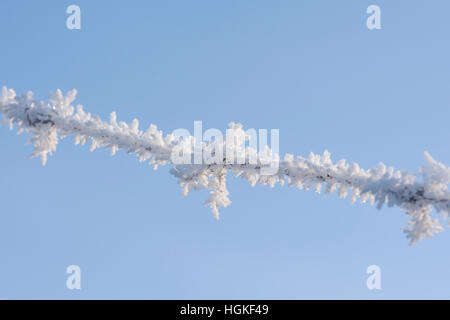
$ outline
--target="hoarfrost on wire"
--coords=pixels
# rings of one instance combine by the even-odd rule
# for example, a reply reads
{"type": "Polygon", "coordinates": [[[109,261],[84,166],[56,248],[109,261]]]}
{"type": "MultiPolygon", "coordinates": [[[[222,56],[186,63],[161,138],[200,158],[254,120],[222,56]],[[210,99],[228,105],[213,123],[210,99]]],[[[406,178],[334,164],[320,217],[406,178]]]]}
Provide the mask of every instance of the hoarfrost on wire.
{"type": "MultiPolygon", "coordinates": [[[[337,192],[342,199],[350,193],[351,202],[355,202],[359,197],[362,202],[369,201],[380,209],[386,203],[389,207],[398,206],[410,217],[407,227],[403,229],[411,245],[426,237],[432,237],[443,230],[438,219],[430,217],[433,208],[446,219],[450,209],[450,194],[447,186],[450,182],[450,169],[435,160],[425,151],[427,165],[422,167],[418,175],[408,172],[395,171],[382,163],[376,168],[364,170],[356,163],[347,163],[344,159],[333,164],[329,152],[325,151],[322,156],[311,153],[308,158],[288,154],[282,159],[278,159],[278,169],[276,173],[268,175],[262,172],[268,164],[263,158],[268,155],[273,158],[272,150],[264,150],[258,154],[253,150],[246,148],[247,157],[256,155],[258,159],[256,164],[250,161],[240,164],[232,163],[225,158],[204,164],[175,164],[171,156],[175,149],[181,146],[183,151],[191,155],[194,151],[189,142],[194,138],[182,140],[171,134],[164,135],[152,124],[146,131],[139,129],[139,122],[135,119],[132,123],[118,122],[116,114],[112,112],[108,123],[96,116],[85,112],[81,105],[73,106],[72,104],[76,97],[76,90],[69,91],[65,96],[58,90],[49,96],[49,103],[35,100],[31,92],[17,96],[14,90],[3,87],[0,97],[0,114],[4,114],[2,124],[8,124],[11,129],[17,125],[19,133],[25,131],[31,135],[29,142],[34,145],[33,157],[40,157],[43,165],[47,163],[48,156],[55,152],[59,139],[69,136],[75,137],[75,144],[85,144],[91,141],[91,151],[103,147],[110,150],[112,156],[119,150],[124,150],[129,153],[135,153],[139,161],[147,161],[155,167],[168,164],[172,166],[171,173],[177,178],[185,196],[192,190],[206,189],[210,191],[210,197],[205,201],[218,219],[220,207],[226,207],[231,203],[226,184],[226,176],[229,171],[249,181],[252,186],[259,184],[274,186],[277,182],[307,190],[314,186],[319,194],[323,186],[326,194],[337,192]]],[[[210,152],[218,148],[226,148],[226,142],[212,141],[202,145],[202,150],[210,152]]],[[[241,124],[231,123],[229,129],[237,135],[246,135],[241,124]]],[[[232,145],[236,152],[242,152],[245,148],[244,144],[232,145]]]]}

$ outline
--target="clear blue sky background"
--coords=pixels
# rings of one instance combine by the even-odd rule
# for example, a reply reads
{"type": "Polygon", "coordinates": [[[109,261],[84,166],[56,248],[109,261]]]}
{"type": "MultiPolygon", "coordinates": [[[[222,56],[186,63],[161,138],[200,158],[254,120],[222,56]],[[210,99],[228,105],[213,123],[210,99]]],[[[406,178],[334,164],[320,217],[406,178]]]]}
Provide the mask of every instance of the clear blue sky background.
{"type": "MultiPolygon", "coordinates": [[[[247,128],[280,128],[281,153],[304,155],[329,149],[334,160],[345,158],[367,168],[377,166],[379,162],[415,172],[424,163],[423,151],[427,150],[437,159],[450,165],[449,137],[450,97],[450,1],[388,1],[384,0],[306,1],[36,1],[1,0],[0,8],[0,84],[14,88],[17,92],[34,91],[39,99],[47,99],[49,91],[79,89],[78,102],[91,112],[106,118],[115,110],[120,120],[139,119],[143,128],[154,122],[167,133],[177,128],[193,129],[193,120],[203,120],[204,127],[225,130],[230,121],[242,122],[247,128]],[[71,31],[66,28],[66,7],[77,3],[82,9],[82,31],[71,31]],[[366,28],[366,8],[375,3],[382,9],[382,30],[370,31],[366,28]]],[[[112,158],[102,149],[90,154],[89,147],[74,147],[72,138],[62,141],[46,166],[28,158],[32,151],[25,135],[18,136],[3,126],[0,130],[0,298],[59,298],[63,299],[120,298],[178,299],[251,298],[273,299],[322,298],[450,298],[449,256],[450,232],[448,228],[434,239],[427,239],[410,248],[401,230],[408,221],[399,208],[386,208],[380,211],[367,204],[350,205],[350,201],[286,187],[254,187],[239,178],[229,178],[232,206],[222,210],[219,223],[203,205],[207,192],[194,193],[183,200],[178,184],[165,167],[157,171],[123,152],[112,158]],[[76,292],[65,289],[67,265],[78,264],[82,270],[82,289],[76,292]],[[382,291],[371,291],[366,288],[366,267],[373,264],[382,267],[382,291]]]]}

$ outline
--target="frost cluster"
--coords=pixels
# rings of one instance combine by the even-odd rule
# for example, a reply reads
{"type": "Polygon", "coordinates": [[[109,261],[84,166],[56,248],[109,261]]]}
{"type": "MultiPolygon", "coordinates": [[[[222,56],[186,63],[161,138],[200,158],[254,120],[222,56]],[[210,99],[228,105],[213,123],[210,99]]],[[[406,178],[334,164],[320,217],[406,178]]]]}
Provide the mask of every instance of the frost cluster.
{"type": "MultiPolygon", "coordinates": [[[[333,164],[329,152],[325,151],[322,156],[311,153],[308,158],[287,154],[283,159],[279,159],[278,170],[275,174],[261,174],[268,162],[263,160],[265,154],[270,154],[272,150],[266,150],[257,155],[255,150],[247,149],[246,156],[259,158],[258,162],[248,161],[237,164],[227,161],[226,157],[201,164],[176,164],[171,161],[172,152],[183,144],[182,151],[194,155],[192,144],[171,134],[164,135],[154,124],[146,130],[140,130],[138,120],[134,120],[130,123],[118,122],[116,114],[112,112],[108,123],[95,115],[85,112],[81,105],[73,106],[77,90],[72,90],[64,96],[60,90],[49,96],[49,103],[34,100],[31,92],[17,96],[14,90],[3,87],[0,97],[0,114],[4,115],[3,124],[9,124],[11,130],[17,124],[19,133],[25,131],[31,135],[29,142],[34,145],[33,157],[40,157],[43,165],[47,163],[48,155],[55,151],[60,138],[71,136],[75,139],[75,144],[91,143],[91,152],[100,147],[109,149],[112,156],[120,149],[136,154],[139,161],[147,161],[155,167],[168,164],[172,166],[171,172],[178,180],[185,196],[192,190],[206,189],[210,191],[210,195],[205,204],[209,206],[218,219],[219,207],[226,207],[231,203],[226,185],[226,179],[228,171],[249,181],[252,186],[259,184],[274,186],[278,183],[305,189],[314,188],[319,194],[323,188],[326,194],[335,192],[343,198],[349,195],[353,203],[359,198],[363,202],[369,201],[380,209],[385,203],[390,207],[397,206],[403,209],[410,218],[407,226],[404,230],[412,245],[425,237],[431,237],[443,230],[437,218],[430,217],[433,208],[446,220],[450,207],[450,194],[447,186],[450,181],[450,168],[434,160],[429,154],[425,153],[427,165],[421,168],[419,174],[397,171],[382,164],[375,168],[364,170],[356,163],[347,163],[344,159],[333,164]]],[[[201,145],[206,154],[212,154],[219,148],[226,148],[225,142],[212,141],[201,145]]],[[[234,130],[237,135],[245,134],[241,124],[230,123],[230,130],[234,130]]],[[[238,143],[235,152],[241,154],[245,146],[238,143]]]]}

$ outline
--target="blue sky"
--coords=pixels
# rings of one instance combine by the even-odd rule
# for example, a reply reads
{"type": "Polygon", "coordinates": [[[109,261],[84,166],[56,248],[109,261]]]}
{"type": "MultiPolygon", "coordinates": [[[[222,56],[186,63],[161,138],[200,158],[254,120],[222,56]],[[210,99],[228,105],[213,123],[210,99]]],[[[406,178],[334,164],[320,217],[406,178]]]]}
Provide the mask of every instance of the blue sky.
{"type": "MultiPolygon", "coordinates": [[[[341,158],[360,163],[363,168],[376,167],[380,161],[396,168],[415,172],[424,164],[423,151],[428,150],[436,159],[450,165],[448,120],[450,115],[450,43],[448,39],[450,3],[396,0],[294,1],[31,1],[3,0],[0,5],[0,83],[21,92],[32,90],[38,99],[45,99],[52,90],[78,88],[78,100],[86,109],[107,119],[111,111],[116,111],[120,120],[139,118],[142,128],[154,123],[167,134],[178,127],[193,130],[193,120],[202,120],[204,127],[225,130],[229,121],[242,122],[246,128],[280,129],[280,152],[304,155],[329,149],[335,162],[341,158]],[[66,8],[72,4],[81,6],[82,30],[66,29],[66,8]],[[366,29],[366,8],[373,4],[381,6],[382,30],[366,29]]],[[[4,127],[0,128],[0,298],[81,299],[104,298],[145,299],[334,299],[450,298],[448,270],[450,229],[410,247],[401,230],[408,221],[399,208],[385,208],[380,211],[366,204],[351,205],[349,200],[286,187],[251,187],[242,179],[229,177],[232,206],[221,210],[221,221],[216,221],[208,208],[201,206],[208,193],[200,191],[182,199],[180,188],[166,167],[157,171],[123,152],[113,157],[101,149],[90,154],[89,147],[74,146],[72,138],[62,141],[46,167],[28,157],[33,152],[25,134],[18,136],[4,127]],[[382,290],[367,290],[365,268],[376,263],[382,271],[382,290]],[[66,287],[68,265],[80,265],[82,273],[82,289],[70,291],[66,287]]]]}

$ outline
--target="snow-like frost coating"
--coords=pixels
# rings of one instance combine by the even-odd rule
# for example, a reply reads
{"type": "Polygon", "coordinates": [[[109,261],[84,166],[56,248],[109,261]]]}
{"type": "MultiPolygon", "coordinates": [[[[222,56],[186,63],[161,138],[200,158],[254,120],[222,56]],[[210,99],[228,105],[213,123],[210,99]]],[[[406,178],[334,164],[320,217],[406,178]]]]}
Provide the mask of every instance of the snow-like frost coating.
{"type": "MultiPolygon", "coordinates": [[[[308,189],[314,185],[318,193],[324,185],[326,194],[336,192],[341,197],[346,197],[350,191],[351,202],[355,202],[359,197],[363,203],[369,200],[379,208],[385,203],[402,208],[410,218],[407,228],[403,229],[412,245],[425,237],[432,237],[443,230],[437,218],[432,219],[430,215],[433,208],[446,220],[450,207],[450,194],[447,186],[450,182],[450,168],[436,161],[425,151],[427,165],[421,168],[418,175],[407,172],[395,171],[381,163],[379,167],[366,170],[362,169],[355,163],[350,164],[343,160],[333,163],[329,152],[325,151],[323,155],[310,154],[309,159],[289,154],[279,161],[279,168],[276,174],[266,175],[261,172],[268,163],[262,159],[272,150],[265,150],[257,155],[257,165],[247,159],[256,152],[243,144],[234,146],[236,152],[246,151],[246,162],[242,164],[229,163],[226,158],[207,164],[174,164],[171,160],[171,155],[175,147],[187,142],[169,134],[164,136],[153,124],[145,131],[140,130],[138,121],[134,120],[131,124],[117,121],[116,113],[112,113],[109,122],[102,121],[98,116],[86,113],[81,105],[74,108],[72,104],[76,96],[76,90],[72,90],[64,96],[60,90],[50,95],[49,103],[34,100],[31,92],[18,96],[14,90],[3,87],[0,97],[0,114],[4,115],[3,124],[7,123],[12,130],[15,123],[18,127],[19,132],[25,131],[31,135],[30,141],[34,146],[33,158],[40,155],[43,166],[47,161],[48,155],[55,151],[59,138],[73,136],[76,144],[84,144],[91,141],[91,152],[100,146],[110,150],[113,156],[120,148],[129,153],[135,153],[140,161],[148,161],[156,167],[167,164],[172,165],[171,173],[177,178],[185,196],[192,190],[205,189],[212,193],[204,204],[209,206],[218,219],[219,208],[228,206],[230,202],[226,185],[226,176],[229,171],[248,180],[253,186],[258,183],[273,186],[277,183],[308,189]]],[[[201,144],[204,151],[208,151],[226,148],[226,141],[213,141],[201,144]]],[[[230,129],[237,134],[245,134],[241,124],[230,123],[230,129]]],[[[192,149],[184,147],[183,151],[193,153],[192,149]]]]}

